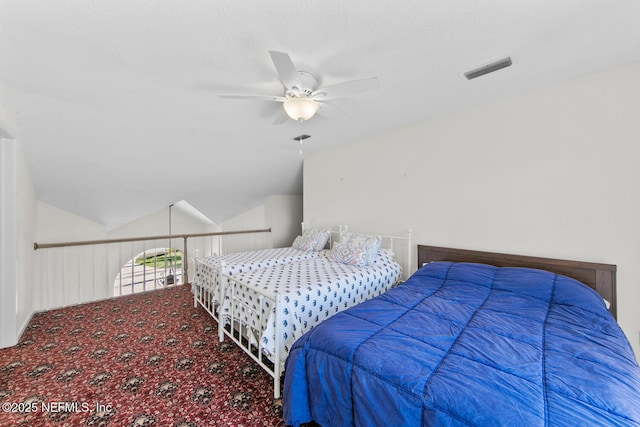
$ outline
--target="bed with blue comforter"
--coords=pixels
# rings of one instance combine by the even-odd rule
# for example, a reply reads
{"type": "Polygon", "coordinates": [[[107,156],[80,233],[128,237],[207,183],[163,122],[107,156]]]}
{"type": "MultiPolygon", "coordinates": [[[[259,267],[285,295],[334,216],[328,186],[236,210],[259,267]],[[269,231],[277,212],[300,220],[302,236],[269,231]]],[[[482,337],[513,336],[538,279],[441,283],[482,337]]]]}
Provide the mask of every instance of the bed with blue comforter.
{"type": "Polygon", "coordinates": [[[337,314],[316,327],[296,341],[287,359],[283,400],[285,424],[297,426],[313,420],[322,426],[423,426],[440,425],[491,426],[640,425],[640,371],[630,344],[598,293],[574,279],[542,270],[525,268],[505,268],[473,263],[431,262],[421,268],[406,282],[380,296],[337,314]]]}

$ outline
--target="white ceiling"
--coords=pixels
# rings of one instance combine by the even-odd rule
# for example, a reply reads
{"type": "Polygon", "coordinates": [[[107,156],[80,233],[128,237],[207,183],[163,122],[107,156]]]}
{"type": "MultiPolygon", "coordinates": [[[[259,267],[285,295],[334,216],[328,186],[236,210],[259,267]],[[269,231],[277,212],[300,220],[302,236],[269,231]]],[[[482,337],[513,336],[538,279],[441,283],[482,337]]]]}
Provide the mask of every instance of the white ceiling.
{"type": "Polygon", "coordinates": [[[313,135],[303,147],[306,153],[395,128],[439,114],[457,110],[615,66],[640,60],[640,1],[634,0],[454,0],[442,1],[319,0],[313,1],[217,0],[0,0],[0,110],[5,112],[2,126],[22,143],[39,199],[113,228],[184,199],[215,223],[256,206],[269,194],[302,194],[302,157],[293,138],[302,133],[313,135]],[[272,124],[282,104],[218,98],[217,93],[283,94],[283,89],[267,51],[288,52],[297,68],[314,73],[322,85],[377,75],[381,90],[336,102],[336,108],[301,125],[293,121],[277,127],[272,124]],[[472,81],[463,80],[460,73],[509,55],[514,66],[472,81]]]}

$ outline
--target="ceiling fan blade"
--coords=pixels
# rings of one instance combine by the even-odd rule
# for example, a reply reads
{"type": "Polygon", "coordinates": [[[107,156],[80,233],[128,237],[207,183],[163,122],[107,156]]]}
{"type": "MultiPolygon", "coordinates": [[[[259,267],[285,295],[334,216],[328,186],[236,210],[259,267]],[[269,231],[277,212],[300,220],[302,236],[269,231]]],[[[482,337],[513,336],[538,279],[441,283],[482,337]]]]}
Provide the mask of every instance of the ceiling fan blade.
{"type": "Polygon", "coordinates": [[[319,88],[312,93],[310,96],[319,100],[330,100],[342,98],[378,89],[380,88],[377,76],[372,78],[361,79],[339,83],[319,88]]]}
{"type": "Polygon", "coordinates": [[[252,99],[272,101],[281,102],[285,102],[286,98],[282,96],[268,95],[262,95],[240,94],[219,94],[219,97],[229,99],[252,99]]]}
{"type": "Polygon", "coordinates": [[[330,102],[325,102],[321,102],[321,107],[316,115],[323,117],[330,120],[334,120],[353,119],[352,115],[349,114],[343,109],[334,103],[330,102]]]}
{"type": "Polygon", "coordinates": [[[302,81],[299,74],[294,65],[291,59],[287,53],[274,51],[269,51],[271,58],[283,84],[288,90],[292,90],[296,92],[301,92],[303,88],[302,81]]]}

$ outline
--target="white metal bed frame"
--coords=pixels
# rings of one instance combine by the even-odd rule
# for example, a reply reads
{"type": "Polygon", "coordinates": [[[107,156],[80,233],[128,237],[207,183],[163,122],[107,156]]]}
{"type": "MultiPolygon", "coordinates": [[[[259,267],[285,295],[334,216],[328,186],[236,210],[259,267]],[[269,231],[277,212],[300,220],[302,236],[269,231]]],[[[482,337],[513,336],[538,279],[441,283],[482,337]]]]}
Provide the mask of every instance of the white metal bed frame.
{"type": "MultiPolygon", "coordinates": [[[[258,364],[265,371],[273,377],[274,391],[274,398],[279,399],[281,392],[280,382],[284,363],[281,352],[281,341],[282,337],[281,324],[279,317],[282,296],[276,292],[275,298],[252,286],[244,283],[232,276],[219,273],[224,267],[224,263],[218,271],[219,291],[217,295],[211,286],[194,287],[194,305],[200,304],[218,323],[218,335],[220,343],[227,336],[258,364]],[[264,312],[264,308],[267,301],[275,315],[275,351],[272,359],[266,356],[260,347],[259,341],[262,336],[269,314],[264,312]],[[245,310],[257,313],[258,324],[263,325],[259,331],[254,331],[248,326],[236,321],[234,310],[235,304],[241,304],[245,310]],[[236,294],[243,288],[247,291],[252,291],[259,295],[259,303],[256,309],[250,306],[246,301],[236,298],[236,294]],[[220,318],[217,312],[219,302],[224,301],[224,295],[229,287],[230,311],[222,317],[231,319],[225,329],[225,320],[220,318]],[[255,335],[257,341],[252,339],[255,335]]],[[[410,229],[406,236],[381,236],[383,242],[382,247],[395,253],[398,246],[394,246],[397,241],[406,242],[406,259],[395,259],[401,266],[403,271],[400,280],[404,279],[410,274],[412,249],[411,242],[411,232],[410,229]]],[[[346,227],[340,227],[340,237],[346,232],[346,227]]]]}

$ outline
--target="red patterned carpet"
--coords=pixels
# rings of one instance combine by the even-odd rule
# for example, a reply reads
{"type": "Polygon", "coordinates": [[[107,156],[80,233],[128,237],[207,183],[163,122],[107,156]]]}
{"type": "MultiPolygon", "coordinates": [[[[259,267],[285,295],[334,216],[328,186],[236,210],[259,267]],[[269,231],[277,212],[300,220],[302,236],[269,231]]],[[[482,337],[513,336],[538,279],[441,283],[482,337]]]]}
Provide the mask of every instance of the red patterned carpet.
{"type": "Polygon", "coordinates": [[[35,314],[17,346],[0,351],[0,426],[178,426],[182,427],[213,426],[283,426],[280,408],[273,403],[272,379],[229,340],[219,344],[216,333],[217,325],[203,309],[194,307],[189,285],[183,285],[161,290],[35,314]]]}

